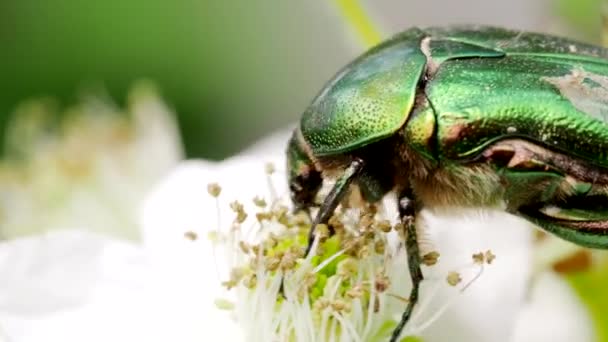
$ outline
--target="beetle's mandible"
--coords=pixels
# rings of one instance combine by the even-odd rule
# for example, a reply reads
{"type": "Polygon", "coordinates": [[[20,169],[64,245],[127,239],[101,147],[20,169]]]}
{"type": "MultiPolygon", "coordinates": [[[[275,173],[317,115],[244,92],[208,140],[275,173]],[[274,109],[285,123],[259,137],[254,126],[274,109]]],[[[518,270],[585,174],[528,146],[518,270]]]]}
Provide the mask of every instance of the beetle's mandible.
{"type": "Polygon", "coordinates": [[[452,27],[444,28],[410,29],[373,48],[340,71],[325,87],[305,111],[289,142],[287,152],[288,174],[292,201],[297,209],[308,210],[316,205],[315,198],[325,178],[335,178],[335,185],[323,201],[313,222],[310,239],[317,224],[326,223],[352,186],[357,188],[366,202],[378,202],[390,191],[398,194],[399,211],[407,233],[405,243],[413,286],[407,306],[390,341],[397,341],[415,306],[422,276],[415,221],[422,208],[453,206],[467,207],[504,207],[507,211],[530,221],[547,231],[579,245],[595,248],[608,248],[608,50],[555,36],[489,27],[452,27]]]}

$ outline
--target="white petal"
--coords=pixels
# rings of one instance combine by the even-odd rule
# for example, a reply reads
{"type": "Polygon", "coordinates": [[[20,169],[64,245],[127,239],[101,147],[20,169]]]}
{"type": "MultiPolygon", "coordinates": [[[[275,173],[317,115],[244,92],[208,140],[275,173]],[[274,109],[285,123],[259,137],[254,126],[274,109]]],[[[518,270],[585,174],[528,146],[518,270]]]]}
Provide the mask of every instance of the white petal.
{"type": "Polygon", "coordinates": [[[439,264],[428,268],[426,274],[429,280],[421,296],[422,301],[425,294],[434,296],[430,312],[434,312],[451,300],[456,300],[431,328],[424,332],[425,341],[507,341],[515,324],[518,313],[526,294],[526,286],[531,270],[531,245],[533,228],[529,223],[510,215],[497,211],[483,212],[464,210],[458,213],[435,215],[424,211],[423,216],[427,224],[427,234],[422,239],[428,238],[441,255],[439,264]],[[489,250],[497,256],[491,265],[485,265],[482,275],[462,294],[446,284],[446,274],[450,271],[457,271],[462,275],[463,284],[472,279],[480,267],[472,266],[472,254],[489,250]],[[431,289],[433,281],[439,284],[438,292],[433,294],[431,289]]]}
{"type": "MultiPolygon", "coordinates": [[[[17,239],[0,244],[0,269],[2,282],[0,282],[0,309],[5,310],[9,308],[14,313],[35,315],[79,305],[91,294],[103,271],[104,263],[103,256],[110,249],[128,248],[126,244],[115,242],[96,234],[77,231],[62,231],[39,236],[17,239]]],[[[124,269],[112,270],[119,272],[124,269]]]]}
{"type": "MultiPolygon", "coordinates": [[[[193,248],[197,250],[202,249],[191,241],[185,238],[184,234],[190,231],[198,233],[201,238],[206,242],[206,232],[215,228],[215,219],[217,215],[213,210],[215,206],[213,199],[207,194],[207,184],[215,181],[215,164],[206,162],[184,162],[171,172],[169,176],[154,189],[145,200],[141,213],[142,236],[148,253],[158,263],[170,266],[175,262],[186,258],[183,254],[193,248]]],[[[206,258],[201,261],[213,261],[206,258]]]]}
{"type": "MultiPolygon", "coordinates": [[[[268,183],[269,179],[265,172],[265,163],[270,162],[275,163],[277,172],[269,178],[276,196],[286,198],[287,188],[282,156],[269,156],[265,158],[244,156],[232,158],[218,164],[201,161],[190,161],[181,163],[150,195],[143,206],[141,218],[145,245],[154,253],[160,253],[162,258],[166,258],[165,249],[170,248],[180,249],[184,246],[192,245],[184,236],[184,232],[191,231],[206,240],[207,234],[221,229],[227,229],[235,216],[229,206],[230,202],[237,200],[244,204],[246,212],[253,213],[255,207],[252,201],[255,196],[263,196],[268,202],[273,195],[268,183]],[[216,199],[207,194],[207,186],[211,183],[218,183],[222,189],[219,198],[219,222],[216,199]]],[[[248,221],[254,221],[251,214],[248,221]]]]}
{"type": "MultiPolygon", "coordinates": [[[[230,202],[237,200],[242,203],[249,214],[248,222],[252,223],[255,219],[253,213],[255,208],[252,201],[255,196],[264,196],[268,202],[272,196],[264,168],[266,161],[273,160],[248,157],[236,157],[219,164],[200,161],[191,161],[180,164],[169,177],[150,194],[143,207],[141,217],[145,245],[149,255],[153,257],[156,262],[174,270],[179,268],[188,273],[194,262],[198,270],[206,270],[196,274],[203,274],[208,270],[213,270],[212,276],[216,276],[216,265],[227,265],[223,252],[214,253],[213,245],[208,238],[209,233],[213,233],[228,229],[235,216],[229,206],[230,202]],[[222,189],[218,200],[208,194],[206,186],[211,183],[218,183],[222,189]],[[194,232],[199,238],[194,242],[184,237],[185,232],[194,232]]],[[[286,185],[282,176],[283,172],[279,169],[272,177],[272,183],[277,196],[286,197],[286,185]]],[[[221,280],[226,274],[226,269],[219,269],[221,280]]],[[[220,282],[214,282],[218,291],[220,282]]]]}
{"type": "MultiPolygon", "coordinates": [[[[206,301],[206,290],[204,284],[192,282],[178,272],[171,272],[162,267],[153,267],[139,247],[86,232],[66,231],[3,243],[0,249],[0,311],[0,336],[5,335],[8,341],[30,342],[63,341],[169,341],[192,342],[206,340],[217,340],[219,336],[228,341],[242,341],[240,333],[229,319],[221,320],[223,312],[218,312],[212,301],[206,301]]],[[[206,274],[196,269],[191,274],[206,274]]]]}
{"type": "MultiPolygon", "coordinates": [[[[221,336],[229,339],[231,333],[235,341],[240,339],[240,330],[236,328],[228,313],[217,309],[214,304],[219,297],[233,300],[234,293],[227,293],[220,283],[228,278],[228,260],[222,246],[215,245],[208,237],[210,233],[225,232],[236,215],[229,209],[229,203],[235,200],[242,202],[250,215],[248,222],[254,220],[252,199],[257,195],[264,196],[268,200],[271,195],[268,189],[264,166],[267,159],[241,157],[228,160],[220,164],[192,161],[183,163],[162,183],[151,193],[142,210],[141,220],[143,228],[144,244],[148,254],[157,267],[156,284],[160,293],[173,291],[174,297],[161,298],[163,305],[169,305],[172,309],[187,314],[186,320],[191,324],[200,326],[200,332],[208,336],[221,336]],[[222,189],[218,200],[207,194],[207,184],[217,182],[222,189]],[[185,238],[185,232],[194,232],[198,238],[194,241],[185,238]],[[216,206],[219,200],[219,216],[216,206]]],[[[283,196],[286,188],[277,181],[276,192],[280,192],[279,196],[283,196]]]]}
{"type": "Polygon", "coordinates": [[[520,313],[512,342],[590,342],[596,340],[591,318],[583,304],[566,281],[554,273],[547,271],[539,276],[535,282],[528,300],[520,313]]]}
{"type": "Polygon", "coordinates": [[[95,340],[101,334],[113,340],[123,338],[121,332],[139,334],[138,330],[127,324],[130,318],[141,316],[141,306],[134,305],[133,301],[145,286],[145,263],[141,250],[131,245],[109,239],[93,233],[73,231],[50,233],[46,235],[20,239],[3,243],[0,249],[0,305],[0,328],[10,341],[70,341],[95,340]]]}

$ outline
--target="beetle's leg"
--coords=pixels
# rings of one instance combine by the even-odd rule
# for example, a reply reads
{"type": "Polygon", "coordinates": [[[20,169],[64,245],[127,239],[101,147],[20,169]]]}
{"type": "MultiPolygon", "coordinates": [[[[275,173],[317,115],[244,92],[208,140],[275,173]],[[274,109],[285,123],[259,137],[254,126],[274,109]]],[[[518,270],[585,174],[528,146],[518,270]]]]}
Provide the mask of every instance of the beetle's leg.
{"type": "Polygon", "coordinates": [[[600,195],[580,196],[574,196],[560,200],[554,203],[542,203],[535,205],[526,206],[519,208],[519,214],[546,230],[564,239],[586,247],[604,249],[608,249],[608,197],[604,194],[600,195]]]}
{"type": "Polygon", "coordinates": [[[408,261],[408,265],[412,286],[406,308],[402,315],[401,319],[397,326],[394,330],[391,337],[390,342],[397,342],[403,329],[411,317],[414,308],[418,300],[419,288],[423,279],[423,275],[420,267],[421,261],[417,236],[417,232],[415,226],[415,218],[420,209],[414,198],[412,191],[408,189],[399,196],[399,211],[401,222],[403,223],[406,235],[406,240],[405,244],[408,261]]]}
{"type": "Polygon", "coordinates": [[[526,141],[511,139],[496,143],[483,152],[483,156],[496,165],[501,165],[499,171],[507,185],[504,195],[507,205],[507,211],[527,219],[547,231],[576,244],[586,247],[608,249],[608,169],[595,166],[588,162],[563,153],[553,151],[526,141]]]}
{"type": "MultiPolygon", "coordinates": [[[[354,159],[346,169],[340,178],[336,182],[321,206],[313,222],[309,231],[307,245],[305,251],[305,258],[310,252],[314,241],[316,225],[320,224],[327,223],[336,208],[344,196],[350,185],[360,173],[364,165],[363,161],[359,159],[354,159]]],[[[284,286],[284,277],[280,285],[279,292],[285,299],[284,286]]]]}
{"type": "Polygon", "coordinates": [[[360,173],[364,165],[363,161],[359,159],[354,159],[346,169],[340,178],[336,182],[330,192],[324,200],[313,222],[310,230],[309,230],[307,246],[305,250],[305,256],[307,256],[311,250],[314,240],[316,227],[317,225],[327,223],[333,214],[336,208],[343,198],[350,185],[360,173]]]}

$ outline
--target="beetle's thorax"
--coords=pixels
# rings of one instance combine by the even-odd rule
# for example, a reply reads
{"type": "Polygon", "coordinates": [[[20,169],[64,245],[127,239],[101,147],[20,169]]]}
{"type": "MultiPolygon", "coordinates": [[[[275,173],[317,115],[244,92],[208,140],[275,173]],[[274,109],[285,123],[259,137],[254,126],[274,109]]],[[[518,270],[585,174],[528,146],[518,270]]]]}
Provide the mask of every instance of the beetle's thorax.
{"type": "Polygon", "coordinates": [[[426,177],[418,177],[414,174],[410,180],[417,196],[424,205],[431,207],[455,206],[464,207],[495,207],[502,203],[504,191],[504,186],[496,172],[491,166],[485,164],[469,165],[458,165],[454,164],[449,167],[436,168],[429,170],[426,177]]]}

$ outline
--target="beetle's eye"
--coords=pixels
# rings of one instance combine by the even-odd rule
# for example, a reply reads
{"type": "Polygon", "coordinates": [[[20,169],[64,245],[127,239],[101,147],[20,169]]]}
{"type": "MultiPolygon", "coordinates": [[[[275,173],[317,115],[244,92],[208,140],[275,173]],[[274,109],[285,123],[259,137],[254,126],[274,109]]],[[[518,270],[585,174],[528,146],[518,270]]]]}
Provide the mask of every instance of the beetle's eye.
{"type": "Polygon", "coordinates": [[[314,199],[322,183],[321,173],[317,171],[312,171],[297,176],[290,182],[289,186],[291,194],[292,200],[296,206],[296,207],[301,208],[309,207],[314,205],[314,199]]]}

